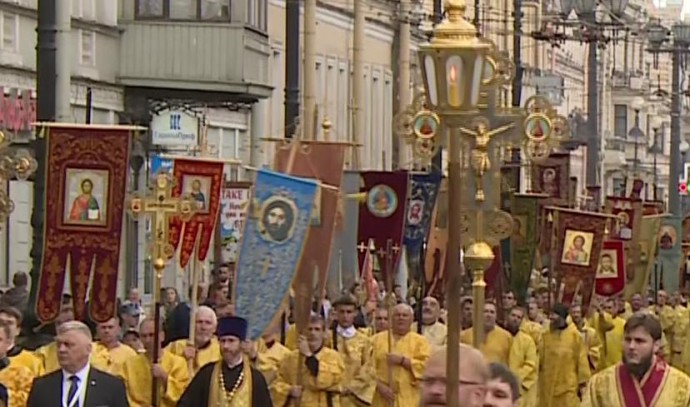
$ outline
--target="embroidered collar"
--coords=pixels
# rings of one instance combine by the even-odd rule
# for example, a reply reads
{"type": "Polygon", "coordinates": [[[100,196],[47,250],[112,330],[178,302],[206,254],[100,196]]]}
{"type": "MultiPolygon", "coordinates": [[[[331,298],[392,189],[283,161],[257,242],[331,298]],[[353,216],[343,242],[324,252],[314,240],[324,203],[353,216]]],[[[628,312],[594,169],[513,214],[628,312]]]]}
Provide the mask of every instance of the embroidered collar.
{"type": "Polygon", "coordinates": [[[356,328],[353,326],[347,327],[349,328],[344,328],[339,325],[338,325],[336,329],[338,335],[343,337],[347,339],[349,339],[355,336],[356,334],[356,328]]]}

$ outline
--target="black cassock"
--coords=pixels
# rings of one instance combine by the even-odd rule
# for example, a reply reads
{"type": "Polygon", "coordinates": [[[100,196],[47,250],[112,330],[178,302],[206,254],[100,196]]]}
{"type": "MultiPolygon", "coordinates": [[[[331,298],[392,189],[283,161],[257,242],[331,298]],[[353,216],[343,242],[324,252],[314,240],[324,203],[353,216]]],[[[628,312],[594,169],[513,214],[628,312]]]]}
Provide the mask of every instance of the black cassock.
{"type": "MultiPolygon", "coordinates": [[[[206,365],[199,370],[179,400],[177,407],[207,407],[208,405],[212,376],[216,361],[206,365]]],[[[267,384],[264,377],[258,370],[251,368],[252,382],[252,407],[273,407],[267,384]]],[[[224,362],[222,368],[226,391],[231,391],[236,383],[243,368],[243,363],[230,369],[224,362]]]]}

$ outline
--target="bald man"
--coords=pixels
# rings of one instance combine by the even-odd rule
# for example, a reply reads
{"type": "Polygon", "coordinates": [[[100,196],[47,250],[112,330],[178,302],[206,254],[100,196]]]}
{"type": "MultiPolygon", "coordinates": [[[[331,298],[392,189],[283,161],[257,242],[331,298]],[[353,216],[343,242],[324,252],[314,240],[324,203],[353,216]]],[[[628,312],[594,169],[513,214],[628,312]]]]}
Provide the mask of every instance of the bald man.
{"type": "MultiPolygon", "coordinates": [[[[445,346],[447,338],[447,326],[439,322],[440,314],[440,304],[434,297],[427,297],[422,300],[422,335],[427,339],[434,350],[445,346]]],[[[417,328],[417,323],[414,323],[412,329],[414,331],[419,332],[417,328]]]]}
{"type": "MultiPolygon", "coordinates": [[[[459,381],[457,385],[459,407],[483,407],[487,383],[489,379],[489,371],[481,352],[467,345],[459,344],[459,381]]],[[[447,405],[446,395],[447,369],[447,355],[445,347],[433,353],[427,362],[423,373],[421,390],[420,407],[442,406],[447,405]]]]}
{"type": "Polygon", "coordinates": [[[195,334],[193,343],[186,339],[178,340],[170,343],[166,349],[175,355],[180,356],[191,362],[192,369],[189,373],[191,378],[204,366],[209,363],[214,363],[220,360],[220,348],[215,333],[217,326],[217,318],[215,312],[209,306],[200,306],[195,313],[195,323],[194,327],[195,334]]]}
{"type": "Polygon", "coordinates": [[[372,337],[372,357],[369,362],[373,364],[373,369],[377,383],[371,407],[388,407],[392,404],[398,406],[414,406],[418,404],[419,398],[419,385],[425,364],[431,352],[431,348],[427,340],[422,336],[411,330],[413,319],[413,310],[408,304],[398,304],[392,310],[391,329],[378,333],[372,337]]]}

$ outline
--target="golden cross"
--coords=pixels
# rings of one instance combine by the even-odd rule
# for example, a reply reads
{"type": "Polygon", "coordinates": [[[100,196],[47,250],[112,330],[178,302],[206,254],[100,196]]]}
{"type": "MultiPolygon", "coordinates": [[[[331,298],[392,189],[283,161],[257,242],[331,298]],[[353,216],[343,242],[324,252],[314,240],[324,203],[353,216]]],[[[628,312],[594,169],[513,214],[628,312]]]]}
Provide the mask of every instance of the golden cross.
{"type": "Polygon", "coordinates": [[[265,259],[264,257],[263,266],[262,277],[264,277],[273,266],[270,259],[267,256],[265,259]]]}
{"type": "Polygon", "coordinates": [[[169,218],[172,216],[180,216],[183,221],[189,220],[194,213],[195,207],[193,200],[187,196],[174,198],[171,196],[172,192],[173,183],[170,175],[164,172],[159,172],[156,176],[152,195],[145,197],[135,197],[131,199],[129,208],[133,216],[137,216],[141,214],[149,215],[152,221],[153,249],[153,258],[166,260],[174,255],[174,249],[168,242],[169,224],[169,218]]]}
{"type": "Polygon", "coordinates": [[[367,245],[364,244],[364,242],[360,242],[360,243],[357,247],[357,248],[360,252],[364,252],[369,249],[368,248],[367,245]]]}

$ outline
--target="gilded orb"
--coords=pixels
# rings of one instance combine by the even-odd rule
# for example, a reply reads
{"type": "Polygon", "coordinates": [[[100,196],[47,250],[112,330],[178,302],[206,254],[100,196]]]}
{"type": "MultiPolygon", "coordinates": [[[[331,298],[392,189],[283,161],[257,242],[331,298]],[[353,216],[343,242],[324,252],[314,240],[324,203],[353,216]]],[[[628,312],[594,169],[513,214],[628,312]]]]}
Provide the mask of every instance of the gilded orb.
{"type": "Polygon", "coordinates": [[[161,270],[165,268],[165,260],[162,258],[157,258],[153,261],[153,265],[154,269],[159,270],[161,270]]]}
{"type": "Polygon", "coordinates": [[[475,242],[468,246],[464,253],[464,260],[466,265],[470,271],[481,270],[485,270],[489,268],[495,257],[492,249],[486,242],[475,242]]]}

